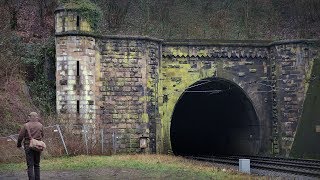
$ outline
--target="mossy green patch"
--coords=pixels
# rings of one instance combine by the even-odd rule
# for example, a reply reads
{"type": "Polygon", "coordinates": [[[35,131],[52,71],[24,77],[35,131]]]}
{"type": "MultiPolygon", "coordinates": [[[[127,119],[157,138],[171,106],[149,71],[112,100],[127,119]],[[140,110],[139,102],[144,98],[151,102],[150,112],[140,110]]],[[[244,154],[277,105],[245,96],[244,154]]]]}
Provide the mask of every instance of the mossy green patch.
{"type": "Polygon", "coordinates": [[[307,93],[307,91],[309,88],[309,83],[312,77],[311,78],[313,70],[314,60],[310,60],[309,65],[309,67],[307,71],[306,70],[305,82],[304,80],[305,88],[305,93],[307,93]]]}
{"type": "Polygon", "coordinates": [[[138,55],[140,54],[136,52],[124,52],[124,59],[133,59],[139,57],[138,55]]]}
{"type": "MultiPolygon", "coordinates": [[[[60,0],[60,4],[61,2],[65,7],[67,9],[71,9],[76,11],[81,14],[79,15],[86,20],[83,22],[87,22],[86,21],[90,24],[90,27],[95,28],[98,26],[102,19],[102,12],[99,6],[89,0],[60,0]]],[[[85,24],[82,25],[85,26],[85,24]]]]}
{"type": "Polygon", "coordinates": [[[200,50],[196,53],[198,53],[198,56],[202,57],[201,56],[203,57],[208,56],[208,51],[206,50],[200,50]]]}
{"type": "Polygon", "coordinates": [[[205,66],[204,62],[196,62],[197,64],[196,68],[193,68],[190,63],[186,63],[188,58],[176,58],[175,62],[171,58],[167,58],[162,60],[163,62],[160,71],[160,79],[158,91],[159,93],[159,101],[163,100],[159,104],[159,108],[160,116],[162,123],[161,133],[162,137],[161,138],[163,143],[162,148],[163,153],[167,153],[171,151],[170,134],[170,130],[171,118],[174,108],[180,97],[187,88],[196,82],[200,80],[205,78],[212,77],[215,73],[216,69],[216,65],[211,62],[211,68],[204,68],[205,66]]]}
{"type": "Polygon", "coordinates": [[[182,56],[186,57],[188,54],[188,49],[186,48],[181,47],[175,48],[171,47],[173,48],[169,48],[170,53],[175,56],[179,56],[182,57],[182,56]]]}

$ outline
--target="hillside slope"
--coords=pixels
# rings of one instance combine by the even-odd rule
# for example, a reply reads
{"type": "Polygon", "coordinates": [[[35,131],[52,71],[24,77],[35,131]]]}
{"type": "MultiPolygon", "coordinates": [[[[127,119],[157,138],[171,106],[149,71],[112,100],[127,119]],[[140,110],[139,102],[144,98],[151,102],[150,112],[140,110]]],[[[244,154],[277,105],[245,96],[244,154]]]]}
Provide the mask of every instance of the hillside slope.
{"type": "Polygon", "coordinates": [[[143,35],[154,36],[159,38],[192,39],[204,39],[208,38],[215,39],[271,39],[275,40],[282,39],[313,38],[320,38],[320,1],[316,0],[221,0],[217,1],[207,0],[165,0],[161,1],[155,0],[143,0],[139,1],[127,0],[94,0],[101,8],[104,16],[101,25],[100,30],[105,34],[116,34],[143,35]]]}
{"type": "Polygon", "coordinates": [[[54,76],[54,44],[52,40],[54,29],[54,17],[53,13],[57,2],[52,1],[20,0],[7,0],[1,1],[0,8],[0,100],[0,121],[1,125],[0,132],[0,136],[6,136],[18,133],[21,124],[25,121],[27,116],[32,110],[40,113],[45,120],[53,112],[55,107],[51,105],[55,103],[53,96],[55,91],[53,88],[55,83],[52,75],[54,76]],[[53,107],[47,108],[48,104],[53,107]]]}

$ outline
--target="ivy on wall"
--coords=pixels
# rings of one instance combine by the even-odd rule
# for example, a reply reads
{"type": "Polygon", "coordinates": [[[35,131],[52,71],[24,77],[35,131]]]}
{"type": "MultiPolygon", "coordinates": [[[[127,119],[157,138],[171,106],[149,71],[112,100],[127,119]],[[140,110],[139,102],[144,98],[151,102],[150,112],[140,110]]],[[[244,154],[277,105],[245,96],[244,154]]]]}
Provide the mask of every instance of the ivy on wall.
{"type": "Polygon", "coordinates": [[[89,23],[91,27],[96,28],[97,28],[102,18],[102,12],[99,6],[89,0],[60,0],[60,4],[64,6],[65,9],[72,9],[79,12],[80,14],[80,16],[86,19],[89,23]]]}
{"type": "Polygon", "coordinates": [[[45,43],[35,44],[29,44],[25,45],[24,52],[25,53],[22,59],[25,65],[26,69],[26,78],[29,89],[30,94],[35,105],[44,113],[48,115],[55,112],[55,100],[56,96],[55,81],[55,46],[54,39],[52,38],[45,43]]]}

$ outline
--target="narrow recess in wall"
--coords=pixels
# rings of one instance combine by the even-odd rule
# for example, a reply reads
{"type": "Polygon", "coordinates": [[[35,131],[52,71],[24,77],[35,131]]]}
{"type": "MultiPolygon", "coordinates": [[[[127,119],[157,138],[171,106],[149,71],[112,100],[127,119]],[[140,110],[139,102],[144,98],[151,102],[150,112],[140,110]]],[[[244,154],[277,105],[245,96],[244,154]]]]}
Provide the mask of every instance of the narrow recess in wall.
{"type": "Polygon", "coordinates": [[[80,18],[81,17],[77,16],[76,23],[77,28],[79,28],[80,24],[80,18]]]}
{"type": "Polygon", "coordinates": [[[79,72],[80,66],[79,61],[77,61],[77,69],[76,70],[77,76],[80,76],[80,70],[79,72]]]}
{"type": "Polygon", "coordinates": [[[78,99],[77,104],[77,114],[79,114],[80,110],[80,103],[78,99]]]}
{"type": "Polygon", "coordinates": [[[81,62],[77,61],[76,70],[76,84],[75,87],[77,96],[78,95],[80,94],[81,85],[80,84],[80,63],[81,62]]]}
{"type": "Polygon", "coordinates": [[[65,21],[65,17],[63,17],[62,20],[62,32],[65,32],[65,23],[66,25],[65,21]]]}

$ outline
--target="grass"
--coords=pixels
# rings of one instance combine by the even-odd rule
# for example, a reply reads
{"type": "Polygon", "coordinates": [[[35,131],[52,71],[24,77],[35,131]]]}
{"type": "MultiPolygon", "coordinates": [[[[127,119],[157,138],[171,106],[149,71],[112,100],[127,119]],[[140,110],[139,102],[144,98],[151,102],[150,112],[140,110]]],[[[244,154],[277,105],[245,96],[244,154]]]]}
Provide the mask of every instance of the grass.
{"type": "MultiPolygon", "coordinates": [[[[164,174],[168,174],[173,175],[173,177],[179,176],[180,179],[193,177],[199,179],[258,179],[258,177],[242,174],[232,170],[226,169],[220,169],[208,163],[202,163],[195,161],[185,159],[181,157],[161,155],[125,155],[103,156],[86,156],[83,155],[79,156],[45,159],[41,161],[41,168],[46,171],[85,170],[89,170],[95,168],[112,168],[131,169],[144,170],[142,171],[148,173],[154,177],[163,177],[164,174]]],[[[25,163],[12,163],[8,164],[0,164],[0,172],[24,171],[25,167],[25,163]]]]}

